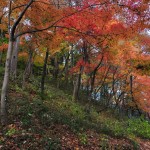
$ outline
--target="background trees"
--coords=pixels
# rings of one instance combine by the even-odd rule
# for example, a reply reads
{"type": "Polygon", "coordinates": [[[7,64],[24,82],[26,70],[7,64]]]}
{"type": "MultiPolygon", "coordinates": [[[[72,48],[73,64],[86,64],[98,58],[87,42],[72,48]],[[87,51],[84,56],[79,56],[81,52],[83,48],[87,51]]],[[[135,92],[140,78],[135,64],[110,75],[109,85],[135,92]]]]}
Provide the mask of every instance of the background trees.
{"type": "MultiPolygon", "coordinates": [[[[51,73],[57,82],[57,86],[62,87],[64,82],[66,86],[73,85],[73,100],[79,100],[81,91],[87,93],[85,94],[88,98],[89,102],[96,100],[105,105],[105,107],[113,107],[118,109],[122,112],[127,110],[137,110],[140,114],[142,111],[149,112],[149,86],[148,82],[149,78],[147,75],[143,76],[139,73],[143,72],[141,68],[145,68],[146,60],[149,60],[149,37],[148,33],[149,21],[149,2],[136,0],[137,1],[111,1],[107,0],[69,1],[54,1],[40,0],[42,1],[31,0],[27,2],[22,0],[23,1],[11,1],[3,2],[1,6],[1,45],[0,50],[2,51],[8,44],[8,47],[5,66],[5,71],[1,97],[1,121],[4,125],[6,121],[6,98],[10,73],[16,77],[18,51],[20,43],[24,43],[20,46],[25,48],[25,42],[28,49],[28,61],[24,71],[23,84],[30,76],[33,64],[34,67],[34,54],[39,56],[43,61],[42,65],[43,69],[41,84],[40,86],[43,94],[44,90],[45,75],[49,72],[51,73]],[[145,89],[141,88],[142,83],[145,89]]],[[[0,59],[2,58],[2,53],[1,51],[0,59]]]]}

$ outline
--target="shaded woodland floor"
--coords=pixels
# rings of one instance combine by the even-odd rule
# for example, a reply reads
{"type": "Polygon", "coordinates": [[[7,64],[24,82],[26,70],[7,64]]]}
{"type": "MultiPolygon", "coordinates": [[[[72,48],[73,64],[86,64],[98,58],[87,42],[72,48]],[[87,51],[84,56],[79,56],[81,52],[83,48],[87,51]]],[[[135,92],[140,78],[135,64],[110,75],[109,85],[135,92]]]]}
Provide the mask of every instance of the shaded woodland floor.
{"type": "Polygon", "coordinates": [[[121,117],[116,113],[111,110],[106,110],[100,113],[97,110],[93,103],[90,112],[86,111],[87,104],[86,100],[76,101],[72,101],[71,95],[62,90],[57,88],[49,82],[47,80],[45,95],[41,96],[38,88],[40,83],[38,79],[31,79],[24,89],[19,85],[20,79],[18,79],[15,84],[12,80],[11,85],[9,89],[8,104],[8,112],[9,116],[8,121],[8,125],[5,127],[0,126],[0,149],[3,150],[48,150],[135,150],[133,149],[150,150],[150,125],[147,121],[142,118],[135,118],[129,119],[126,117],[121,117]]]}

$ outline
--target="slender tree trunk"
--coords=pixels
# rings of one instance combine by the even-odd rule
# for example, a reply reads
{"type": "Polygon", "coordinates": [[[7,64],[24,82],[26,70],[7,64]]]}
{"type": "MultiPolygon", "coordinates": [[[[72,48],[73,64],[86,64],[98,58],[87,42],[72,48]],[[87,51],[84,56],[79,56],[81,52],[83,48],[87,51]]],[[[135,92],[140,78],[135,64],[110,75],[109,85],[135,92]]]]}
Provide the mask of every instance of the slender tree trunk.
{"type": "Polygon", "coordinates": [[[76,75],[75,84],[74,82],[73,96],[73,100],[78,100],[79,98],[79,93],[81,82],[81,77],[83,70],[83,66],[81,66],[80,71],[80,73],[76,75]]]}
{"type": "Polygon", "coordinates": [[[89,95],[89,79],[87,79],[86,88],[86,94],[88,98],[89,95]]]}
{"type": "MultiPolygon", "coordinates": [[[[73,48],[70,52],[71,58],[71,69],[74,65],[74,57],[73,48]]],[[[72,47],[73,47],[73,46],[72,45],[72,47]]]]}
{"type": "Polygon", "coordinates": [[[2,87],[1,96],[1,122],[2,124],[6,124],[7,119],[6,108],[6,98],[8,86],[9,79],[10,69],[11,58],[12,54],[13,46],[13,41],[15,40],[15,36],[14,36],[16,29],[18,25],[22,19],[27,10],[34,1],[32,0],[30,0],[24,9],[23,9],[18,18],[17,18],[12,26],[11,31],[9,30],[10,26],[10,17],[12,9],[11,10],[11,5],[12,1],[10,1],[8,18],[8,32],[10,35],[9,43],[8,48],[6,59],[5,70],[3,83],[2,87]]]}
{"type": "Polygon", "coordinates": [[[74,86],[73,93],[73,100],[77,100],[78,99],[79,89],[80,75],[79,73],[78,75],[76,75],[74,86]]]}
{"type": "MultiPolygon", "coordinates": [[[[70,52],[70,58],[71,56],[70,61],[70,65],[72,69],[74,66],[74,57],[73,46],[72,44],[72,48],[70,52]]],[[[71,75],[71,80],[70,78],[71,82],[72,86],[73,84],[73,80],[74,82],[73,75],[71,75]]]]}
{"type": "Polygon", "coordinates": [[[2,63],[3,51],[0,51],[0,65],[2,65],[2,63]]]}
{"type": "Polygon", "coordinates": [[[92,100],[92,95],[94,88],[95,80],[96,74],[99,68],[102,63],[103,59],[103,54],[100,61],[101,62],[99,62],[93,71],[91,75],[91,85],[90,96],[90,100],[92,100]]]}
{"type": "Polygon", "coordinates": [[[13,48],[13,42],[11,39],[9,42],[6,61],[5,67],[5,71],[3,83],[2,87],[1,98],[1,122],[4,126],[5,125],[7,121],[6,106],[6,98],[8,86],[9,79],[10,69],[11,56],[13,48]]]}
{"type": "Polygon", "coordinates": [[[91,83],[90,96],[90,100],[92,100],[92,95],[94,88],[95,81],[96,73],[97,69],[96,71],[95,69],[91,77],[91,83]]]}
{"type": "Polygon", "coordinates": [[[130,90],[132,101],[134,101],[133,92],[133,77],[134,76],[130,75],[130,90]]]}
{"type": "Polygon", "coordinates": [[[54,61],[54,68],[55,66],[54,71],[54,78],[57,79],[58,75],[59,68],[58,64],[58,60],[57,56],[55,56],[54,61]]]}
{"type": "Polygon", "coordinates": [[[43,70],[41,84],[41,94],[44,94],[44,87],[46,74],[46,68],[48,59],[48,55],[49,55],[48,49],[47,49],[44,62],[43,70]]]}
{"type": "Polygon", "coordinates": [[[134,100],[133,89],[133,77],[134,76],[130,75],[130,88],[131,98],[132,100],[135,104],[137,110],[139,114],[140,116],[141,114],[141,112],[135,99],[134,100]]]}
{"type": "Polygon", "coordinates": [[[23,82],[22,87],[26,86],[25,85],[26,80],[29,79],[29,78],[32,73],[32,63],[33,51],[31,50],[29,54],[28,62],[27,63],[23,76],[23,82]]]}
{"type": "MultiPolygon", "coordinates": [[[[79,93],[81,82],[81,76],[83,72],[84,68],[84,66],[82,66],[81,65],[79,74],[77,74],[74,85],[73,96],[73,100],[75,100],[79,99],[79,93]]],[[[87,50],[87,44],[88,43],[84,42],[82,50],[83,50],[84,56],[83,54],[83,59],[85,63],[88,62],[89,58],[87,50]]],[[[73,61],[72,59],[71,61],[73,61]]]]}
{"type": "Polygon", "coordinates": [[[68,65],[70,53],[68,53],[68,54],[65,61],[65,66],[64,71],[65,69],[65,84],[68,85],[68,69],[69,65],[68,65]]]}
{"type": "Polygon", "coordinates": [[[59,76],[59,67],[57,54],[54,59],[54,68],[55,66],[54,71],[54,78],[56,81],[56,86],[58,89],[60,85],[59,76]]]}
{"type": "Polygon", "coordinates": [[[20,42],[19,36],[16,40],[15,45],[14,43],[14,48],[12,53],[11,64],[11,73],[14,78],[16,78],[17,68],[18,54],[19,40],[20,42]]]}

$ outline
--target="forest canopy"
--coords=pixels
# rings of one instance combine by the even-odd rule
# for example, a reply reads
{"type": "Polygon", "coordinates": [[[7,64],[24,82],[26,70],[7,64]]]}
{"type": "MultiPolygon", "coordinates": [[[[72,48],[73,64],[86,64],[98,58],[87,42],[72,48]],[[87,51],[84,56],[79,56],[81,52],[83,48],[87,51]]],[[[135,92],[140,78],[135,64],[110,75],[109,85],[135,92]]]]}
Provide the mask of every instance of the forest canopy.
{"type": "Polygon", "coordinates": [[[150,24],[150,2],[147,0],[27,0],[8,0],[0,2],[0,65],[5,67],[3,83],[1,93],[1,123],[5,124],[7,116],[7,96],[9,92],[8,88],[10,79],[16,80],[19,75],[18,67],[22,69],[22,88],[28,86],[31,76],[41,76],[40,87],[41,94],[45,94],[45,78],[51,78],[54,80],[57,87],[71,86],[72,92],[72,100],[80,101],[83,92],[88,104],[95,101],[99,102],[106,108],[111,107],[132,115],[138,112],[139,115],[144,114],[149,118],[150,112],[150,32],[149,28],[150,24]]]}

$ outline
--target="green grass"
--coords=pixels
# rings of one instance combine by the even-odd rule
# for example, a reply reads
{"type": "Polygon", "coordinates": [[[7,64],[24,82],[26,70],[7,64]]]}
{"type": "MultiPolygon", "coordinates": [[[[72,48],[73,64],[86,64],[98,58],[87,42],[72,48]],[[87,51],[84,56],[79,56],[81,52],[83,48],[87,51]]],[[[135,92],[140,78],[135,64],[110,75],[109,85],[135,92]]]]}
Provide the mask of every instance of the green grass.
{"type": "Polygon", "coordinates": [[[142,118],[135,118],[129,119],[125,118],[121,120],[117,119],[116,117],[112,115],[112,112],[106,111],[100,113],[99,114],[93,106],[90,112],[86,112],[86,106],[78,102],[72,101],[72,97],[71,96],[56,88],[52,86],[47,86],[45,96],[41,98],[40,94],[39,93],[37,88],[30,83],[27,88],[25,93],[20,87],[15,88],[18,93],[22,93],[24,95],[20,98],[14,99],[13,109],[10,110],[13,118],[14,114],[19,117],[18,119],[22,120],[23,125],[28,126],[32,124],[34,124],[34,118],[38,118],[40,122],[42,125],[55,124],[63,124],[67,125],[71,129],[76,132],[80,132],[89,129],[95,130],[100,133],[104,133],[115,137],[128,137],[131,135],[138,137],[149,139],[150,139],[150,123],[142,118]],[[28,93],[34,93],[34,95],[31,100],[31,95],[26,94],[28,93]]]}
{"type": "MultiPolygon", "coordinates": [[[[129,139],[135,148],[136,149],[138,148],[138,144],[136,141],[137,137],[148,139],[150,139],[150,123],[142,118],[133,118],[129,119],[125,117],[120,120],[112,110],[106,110],[100,113],[97,112],[97,108],[95,108],[93,104],[90,111],[91,112],[87,111],[87,106],[86,102],[81,101],[73,101],[71,95],[65,91],[55,88],[55,86],[46,83],[46,88],[45,95],[41,97],[39,86],[40,88],[40,78],[35,79],[32,77],[26,87],[22,89],[20,82],[22,78],[21,74],[16,81],[16,83],[10,84],[10,90],[8,98],[9,100],[8,113],[9,111],[9,124],[14,124],[14,122],[20,122],[22,127],[22,131],[15,128],[10,128],[3,132],[6,134],[4,135],[10,137],[16,134],[20,134],[24,133],[29,132],[37,134],[41,134],[43,138],[39,142],[44,143],[49,147],[56,147],[60,148],[60,143],[59,139],[55,138],[50,139],[47,135],[47,130],[44,129],[57,124],[66,126],[77,135],[81,144],[86,145],[87,143],[87,135],[84,133],[88,130],[93,130],[100,134],[104,134],[113,137],[121,138],[125,138],[129,139]]],[[[102,146],[107,148],[107,140],[103,139],[102,142],[102,146]]],[[[0,66],[0,78],[4,70],[0,66]]],[[[31,136],[30,140],[32,143],[33,137],[31,136]]],[[[0,144],[4,141],[0,140],[0,144]]],[[[2,81],[2,77],[0,80],[2,81]]]]}

